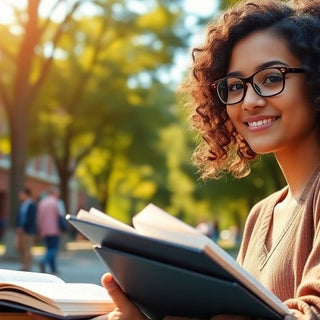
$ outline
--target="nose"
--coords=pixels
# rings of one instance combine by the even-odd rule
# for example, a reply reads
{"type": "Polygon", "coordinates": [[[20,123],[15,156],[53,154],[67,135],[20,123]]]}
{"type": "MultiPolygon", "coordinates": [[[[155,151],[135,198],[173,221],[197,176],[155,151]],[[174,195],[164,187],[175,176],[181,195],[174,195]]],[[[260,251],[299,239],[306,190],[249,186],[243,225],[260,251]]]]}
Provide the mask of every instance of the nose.
{"type": "MultiPolygon", "coordinates": [[[[247,84],[246,89],[245,95],[241,105],[243,110],[247,110],[254,109],[260,107],[264,107],[266,103],[266,102],[265,98],[261,96],[254,90],[253,85],[254,84],[247,84]]],[[[259,88],[256,89],[259,90],[259,88]]]]}

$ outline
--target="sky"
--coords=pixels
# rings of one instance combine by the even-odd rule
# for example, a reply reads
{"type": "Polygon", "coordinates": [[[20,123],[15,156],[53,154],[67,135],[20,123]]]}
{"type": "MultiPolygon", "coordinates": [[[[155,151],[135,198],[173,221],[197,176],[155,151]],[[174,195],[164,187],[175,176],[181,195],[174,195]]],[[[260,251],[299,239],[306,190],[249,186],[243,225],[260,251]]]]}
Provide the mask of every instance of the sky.
{"type": "Polygon", "coordinates": [[[209,11],[210,12],[214,12],[217,9],[218,5],[219,4],[217,0],[185,0],[185,7],[188,11],[203,15],[207,15],[209,11]]]}

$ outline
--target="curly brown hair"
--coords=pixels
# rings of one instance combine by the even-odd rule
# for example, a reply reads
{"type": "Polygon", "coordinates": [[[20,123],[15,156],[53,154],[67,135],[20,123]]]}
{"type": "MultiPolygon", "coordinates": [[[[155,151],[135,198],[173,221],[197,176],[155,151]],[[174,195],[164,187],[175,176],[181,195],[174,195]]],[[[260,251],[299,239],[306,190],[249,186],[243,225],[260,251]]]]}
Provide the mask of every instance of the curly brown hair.
{"type": "Polygon", "coordinates": [[[182,90],[188,94],[192,127],[202,136],[192,158],[199,167],[203,178],[218,178],[227,172],[236,177],[243,177],[249,174],[252,161],[257,156],[244,139],[236,130],[228,116],[225,105],[221,103],[211,85],[213,81],[226,76],[232,50],[237,42],[255,31],[267,30],[282,38],[287,44],[291,52],[298,57],[305,72],[310,96],[310,107],[316,108],[319,114],[320,108],[320,0],[298,0],[294,1],[266,0],[252,0],[239,2],[210,23],[207,27],[206,39],[203,44],[192,51],[193,64],[189,76],[182,85],[182,90]]]}

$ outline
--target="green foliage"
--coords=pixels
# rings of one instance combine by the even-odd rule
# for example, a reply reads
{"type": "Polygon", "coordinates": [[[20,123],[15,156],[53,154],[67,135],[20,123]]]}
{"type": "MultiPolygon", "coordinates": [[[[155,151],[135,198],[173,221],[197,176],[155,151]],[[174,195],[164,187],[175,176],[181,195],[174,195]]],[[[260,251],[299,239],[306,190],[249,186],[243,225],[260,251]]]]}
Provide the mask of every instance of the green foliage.
{"type": "Polygon", "coordinates": [[[220,9],[223,10],[224,10],[229,7],[233,5],[238,2],[240,1],[238,0],[220,0],[220,9]]]}
{"type": "MultiPolygon", "coordinates": [[[[63,35],[56,50],[57,54],[53,62],[42,91],[38,94],[32,117],[33,129],[31,138],[32,154],[47,152],[52,155],[55,160],[61,180],[66,184],[79,165],[92,152],[95,157],[98,148],[102,154],[104,149],[112,152],[112,160],[107,162],[97,175],[86,179],[84,167],[80,170],[83,183],[99,200],[103,208],[108,206],[113,193],[121,189],[110,189],[115,163],[122,162],[127,163],[124,170],[131,171],[130,167],[150,166],[159,168],[163,155],[153,150],[160,129],[174,120],[169,107],[174,103],[173,91],[165,88],[158,78],[157,74],[159,69],[169,67],[173,60],[175,48],[180,48],[186,45],[186,39],[175,33],[175,27],[181,23],[180,10],[172,10],[161,1],[155,2],[142,14],[132,11],[129,6],[125,6],[126,2],[101,1],[102,11],[98,14],[70,20],[67,31],[63,35]],[[114,141],[122,141],[115,145],[114,141]]],[[[136,198],[143,190],[151,189],[149,181],[132,194],[136,198]]],[[[91,170],[87,163],[87,175],[92,175],[91,170]]],[[[46,33],[50,36],[50,30],[46,33]]]]}

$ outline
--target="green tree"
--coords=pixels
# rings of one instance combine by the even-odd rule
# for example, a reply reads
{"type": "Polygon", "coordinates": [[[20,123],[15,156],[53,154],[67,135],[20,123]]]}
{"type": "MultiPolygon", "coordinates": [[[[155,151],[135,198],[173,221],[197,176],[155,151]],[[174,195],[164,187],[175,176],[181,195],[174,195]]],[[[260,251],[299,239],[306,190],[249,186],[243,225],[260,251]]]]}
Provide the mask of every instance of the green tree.
{"type": "MultiPolygon", "coordinates": [[[[113,211],[134,212],[138,208],[140,203],[148,201],[158,191],[165,175],[166,177],[165,154],[159,146],[162,129],[177,121],[174,113],[169,111],[174,107],[174,93],[161,83],[155,82],[151,87],[137,89],[135,99],[136,107],[130,106],[128,119],[119,124],[112,132],[105,136],[105,143],[99,149],[88,155],[79,168],[78,172],[79,176],[93,196],[98,197],[102,210],[113,211]],[[116,202],[125,207],[117,208],[116,202]],[[102,160],[97,158],[97,154],[101,155],[102,160]]],[[[124,220],[129,220],[128,215],[124,220]]]]}
{"type": "Polygon", "coordinates": [[[238,2],[240,1],[238,0],[220,0],[220,6],[219,6],[221,10],[224,10],[232,5],[233,5],[238,2]]]}
{"type": "Polygon", "coordinates": [[[62,2],[61,0],[54,1],[47,17],[40,18],[39,14],[40,0],[29,0],[26,4],[26,9],[22,11],[12,5],[16,14],[16,21],[11,25],[1,25],[0,54],[0,64],[7,73],[2,72],[0,76],[0,94],[1,102],[6,112],[9,125],[9,129],[11,148],[10,189],[9,196],[9,227],[12,228],[15,224],[18,201],[18,193],[24,184],[25,166],[27,158],[28,147],[29,119],[36,98],[42,88],[52,64],[56,48],[65,30],[73,15],[81,4],[81,1],[74,1],[72,5],[67,8],[64,19],[52,29],[51,17],[55,10],[62,2]],[[44,50],[48,42],[44,40],[50,26],[50,50],[44,50]]]}
{"type": "Polygon", "coordinates": [[[111,110],[104,111],[100,119],[92,119],[97,134],[83,130],[85,121],[88,128],[88,115],[92,116],[92,108],[99,108],[106,104],[107,100],[118,100],[114,107],[127,103],[124,88],[129,86],[126,82],[131,75],[143,79],[149,71],[171,62],[175,48],[183,44],[184,38],[177,34],[174,26],[180,18],[179,1],[173,4],[168,1],[153,2],[145,5],[144,14],[138,13],[131,1],[98,0],[94,1],[62,1],[28,0],[24,11],[13,6],[18,19],[11,25],[1,25],[0,55],[0,64],[7,72],[0,75],[0,93],[1,101],[6,111],[10,129],[11,157],[12,164],[10,172],[10,206],[9,227],[14,225],[18,201],[18,192],[24,183],[25,164],[27,159],[30,118],[41,120],[49,130],[39,129],[46,141],[48,147],[54,156],[61,179],[61,186],[67,198],[67,182],[80,160],[97,142],[97,138],[105,133],[106,119],[120,117],[111,110]],[[56,22],[53,18],[56,11],[63,12],[61,21],[56,22]],[[83,12],[94,12],[95,17],[84,18],[83,12]],[[121,70],[120,66],[124,67],[124,60],[127,70],[121,70]],[[108,94],[102,94],[107,87],[109,90],[108,94]],[[141,48],[145,48],[143,56],[141,52],[141,48]],[[40,15],[41,8],[46,11],[40,15]],[[96,95],[99,88],[102,92],[96,95]],[[118,93],[116,97],[110,93],[118,93]],[[92,79],[98,76],[98,80],[92,79]],[[94,96],[94,100],[88,100],[94,96]]]}
{"type": "MultiPolygon", "coordinates": [[[[185,38],[175,33],[175,25],[181,23],[180,11],[167,7],[160,1],[143,14],[137,14],[123,4],[119,13],[115,13],[121,1],[105,3],[103,13],[70,21],[68,32],[62,38],[59,49],[64,52],[62,58],[55,60],[48,76],[48,81],[37,101],[38,112],[34,113],[34,123],[42,123],[38,131],[35,130],[32,139],[35,153],[48,151],[54,158],[59,174],[62,193],[67,204],[68,199],[68,183],[82,159],[94,148],[100,145],[104,148],[114,150],[113,140],[126,135],[136,136],[145,132],[144,128],[155,122],[147,117],[154,105],[153,101],[156,97],[150,97],[150,93],[154,93],[153,86],[157,87],[159,70],[168,68],[172,62],[175,48],[185,46],[185,38]],[[51,98],[48,102],[48,92],[51,98]]],[[[154,118],[159,122],[161,114],[159,112],[154,118]]],[[[105,195],[103,203],[108,201],[105,195]]],[[[162,114],[166,113],[162,107],[162,114]]],[[[148,135],[152,135],[149,130],[148,135]]]]}

